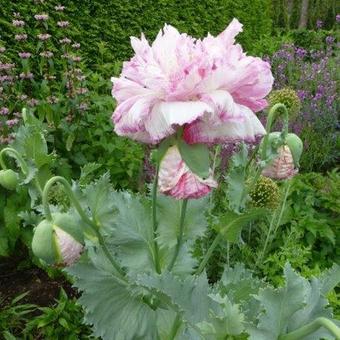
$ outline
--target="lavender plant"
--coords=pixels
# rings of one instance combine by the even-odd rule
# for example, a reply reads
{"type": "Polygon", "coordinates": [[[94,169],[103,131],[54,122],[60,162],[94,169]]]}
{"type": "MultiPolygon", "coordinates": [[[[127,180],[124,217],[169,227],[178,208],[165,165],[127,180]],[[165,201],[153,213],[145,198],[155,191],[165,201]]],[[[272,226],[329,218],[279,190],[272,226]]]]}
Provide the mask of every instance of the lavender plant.
{"type": "Polygon", "coordinates": [[[290,44],[285,45],[271,57],[271,63],[275,79],[274,88],[281,89],[289,87],[295,90],[301,102],[301,113],[292,122],[292,128],[294,132],[300,134],[305,146],[306,151],[302,157],[301,162],[302,168],[307,171],[317,171],[327,169],[336,164],[338,159],[339,133],[339,126],[337,92],[338,92],[337,82],[338,76],[337,65],[339,62],[338,46],[336,40],[336,35],[329,35],[325,39],[326,48],[321,48],[317,50],[309,50],[290,44]]]}

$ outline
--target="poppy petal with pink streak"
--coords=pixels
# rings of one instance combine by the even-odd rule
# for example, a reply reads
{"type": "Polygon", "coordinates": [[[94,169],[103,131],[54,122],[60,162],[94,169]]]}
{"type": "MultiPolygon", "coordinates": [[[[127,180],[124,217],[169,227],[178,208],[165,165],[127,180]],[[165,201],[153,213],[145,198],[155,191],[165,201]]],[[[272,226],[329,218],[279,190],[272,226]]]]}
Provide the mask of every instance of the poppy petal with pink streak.
{"type": "Polygon", "coordinates": [[[199,198],[208,194],[212,188],[217,187],[217,183],[210,177],[206,179],[203,179],[192,173],[182,159],[179,151],[176,146],[171,146],[168,150],[162,160],[160,166],[158,183],[159,191],[166,195],[179,199],[199,198]]]}

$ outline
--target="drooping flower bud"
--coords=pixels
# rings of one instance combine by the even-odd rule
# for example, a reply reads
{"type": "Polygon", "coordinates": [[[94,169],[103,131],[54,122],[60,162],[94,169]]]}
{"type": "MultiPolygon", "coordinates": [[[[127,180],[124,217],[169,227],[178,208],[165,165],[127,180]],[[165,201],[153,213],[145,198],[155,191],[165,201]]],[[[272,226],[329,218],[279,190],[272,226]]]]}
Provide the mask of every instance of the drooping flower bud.
{"type": "Polygon", "coordinates": [[[285,141],[291,151],[294,162],[295,167],[299,167],[299,161],[302,154],[303,148],[303,143],[302,141],[296,134],[292,133],[288,133],[286,137],[285,141]]]}
{"type": "Polygon", "coordinates": [[[278,185],[271,179],[263,176],[260,176],[253,189],[249,193],[252,200],[252,204],[256,207],[274,209],[278,206],[280,197],[278,185]]]}
{"type": "Polygon", "coordinates": [[[262,175],[269,178],[278,180],[287,179],[292,177],[298,173],[298,169],[295,168],[293,157],[289,147],[285,145],[278,148],[278,154],[276,158],[262,171],[262,175]]]}
{"type": "Polygon", "coordinates": [[[83,249],[83,237],[80,224],[78,220],[76,221],[69,215],[61,213],[53,214],[53,221],[44,220],[36,227],[32,242],[32,250],[35,255],[47,263],[56,265],[69,266],[78,260],[83,249]]]}
{"type": "Polygon", "coordinates": [[[164,194],[179,199],[200,198],[208,194],[212,188],[217,187],[217,184],[210,175],[207,179],[203,179],[194,174],[184,162],[177,147],[178,146],[172,146],[167,151],[160,164],[159,177],[158,181],[159,191],[164,194]]]}
{"type": "Polygon", "coordinates": [[[0,173],[0,185],[9,190],[15,190],[16,187],[18,183],[18,177],[19,177],[17,173],[11,169],[7,169],[5,170],[1,170],[0,173]]]}
{"type": "Polygon", "coordinates": [[[290,117],[296,117],[300,111],[301,107],[301,103],[300,99],[297,94],[293,89],[289,88],[283,88],[285,89],[276,90],[272,91],[268,97],[268,101],[271,108],[272,107],[276,104],[281,103],[285,105],[288,111],[290,117]]]}

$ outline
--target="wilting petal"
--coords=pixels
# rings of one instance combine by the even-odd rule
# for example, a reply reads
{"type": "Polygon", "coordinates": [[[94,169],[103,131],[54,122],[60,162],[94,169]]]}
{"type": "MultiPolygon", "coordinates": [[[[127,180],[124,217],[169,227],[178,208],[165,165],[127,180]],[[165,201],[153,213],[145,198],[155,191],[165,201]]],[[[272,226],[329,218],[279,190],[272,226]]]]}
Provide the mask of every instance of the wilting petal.
{"type": "Polygon", "coordinates": [[[187,143],[191,144],[196,143],[234,142],[242,140],[249,141],[254,141],[257,136],[261,136],[265,134],[265,130],[261,123],[254,113],[247,107],[242,105],[236,104],[230,94],[225,91],[217,91],[204,99],[212,101],[211,105],[214,105],[214,115],[210,117],[205,116],[201,119],[197,120],[191,124],[186,125],[184,129],[183,137],[187,143]]]}
{"type": "Polygon", "coordinates": [[[204,180],[191,172],[182,159],[179,151],[176,146],[171,146],[168,150],[161,162],[160,166],[158,183],[159,187],[159,191],[166,195],[172,196],[177,199],[198,198],[205,196],[210,192],[212,188],[217,187],[217,183],[210,177],[204,180]]]}
{"type": "Polygon", "coordinates": [[[83,246],[78,242],[69,234],[64,231],[60,228],[54,226],[54,231],[55,229],[57,247],[58,251],[60,254],[62,263],[67,265],[68,266],[72,264],[78,260],[80,256],[83,249],[83,246]]]}
{"type": "Polygon", "coordinates": [[[269,165],[262,171],[262,175],[270,178],[279,180],[291,178],[298,173],[298,169],[295,168],[293,159],[292,154],[288,146],[283,146],[278,149],[278,155],[273,162],[269,165]]]}

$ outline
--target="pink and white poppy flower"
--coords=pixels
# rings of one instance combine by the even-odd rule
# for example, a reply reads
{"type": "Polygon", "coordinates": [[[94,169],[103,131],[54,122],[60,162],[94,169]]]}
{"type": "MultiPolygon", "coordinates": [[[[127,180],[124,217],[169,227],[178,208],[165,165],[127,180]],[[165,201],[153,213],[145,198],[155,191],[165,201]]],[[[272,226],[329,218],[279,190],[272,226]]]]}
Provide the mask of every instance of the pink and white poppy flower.
{"type": "Polygon", "coordinates": [[[264,108],[267,104],[265,98],[272,88],[273,80],[269,64],[258,58],[246,56],[239,44],[235,44],[235,36],[242,31],[242,26],[235,18],[223,33],[215,37],[208,35],[204,40],[196,40],[186,34],[179,33],[174,27],[166,24],[151,46],[142,34],[140,39],[134,37],[130,40],[135,53],[129,62],[124,62],[120,78],[112,77],[113,87],[112,93],[118,103],[113,116],[116,133],[146,143],[157,144],[163,139],[173,134],[179,126],[184,126],[184,138],[187,143],[214,143],[221,141],[254,140],[255,136],[265,134],[265,130],[254,113],[264,108]]]}
{"type": "Polygon", "coordinates": [[[180,153],[177,146],[172,146],[167,151],[160,164],[158,183],[159,191],[166,195],[172,196],[177,199],[185,199],[200,198],[208,194],[211,190],[213,188],[217,187],[217,184],[210,175],[207,179],[203,179],[192,173],[181,157],[180,153]]]}

